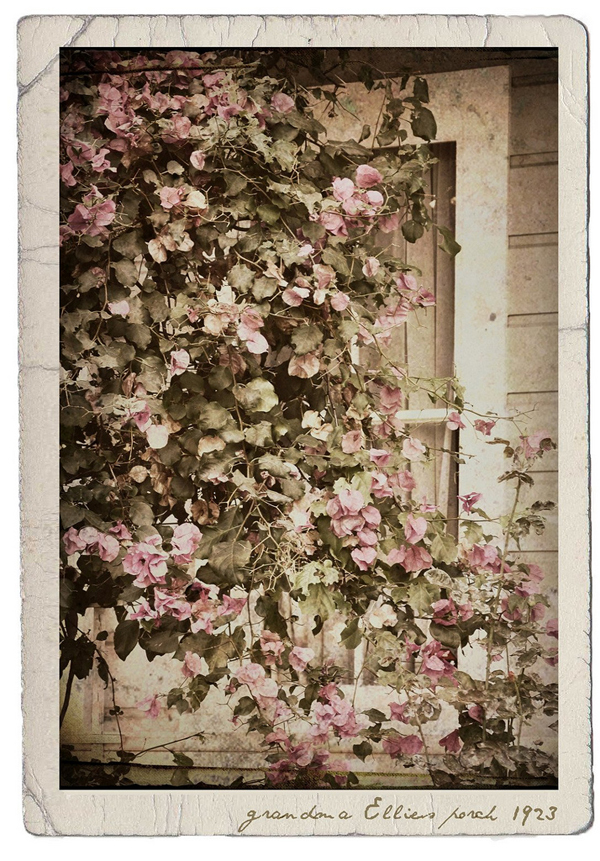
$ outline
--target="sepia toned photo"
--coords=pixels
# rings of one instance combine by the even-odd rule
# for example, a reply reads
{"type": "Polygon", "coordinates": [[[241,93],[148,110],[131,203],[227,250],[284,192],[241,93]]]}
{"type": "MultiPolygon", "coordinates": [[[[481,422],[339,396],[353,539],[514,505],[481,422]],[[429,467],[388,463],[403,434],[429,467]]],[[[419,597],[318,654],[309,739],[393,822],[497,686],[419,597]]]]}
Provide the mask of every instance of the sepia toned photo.
{"type": "Polygon", "coordinates": [[[557,782],[557,459],[557,50],[553,49],[65,50],[61,52],[61,550],[61,787],[308,788],[554,787],[557,782]]]}
{"type": "Polygon", "coordinates": [[[44,835],[446,835],[575,834],[591,824],[587,207],[587,33],[567,16],[35,16],[19,21],[20,335],[24,822],[29,833],[44,835]]]}

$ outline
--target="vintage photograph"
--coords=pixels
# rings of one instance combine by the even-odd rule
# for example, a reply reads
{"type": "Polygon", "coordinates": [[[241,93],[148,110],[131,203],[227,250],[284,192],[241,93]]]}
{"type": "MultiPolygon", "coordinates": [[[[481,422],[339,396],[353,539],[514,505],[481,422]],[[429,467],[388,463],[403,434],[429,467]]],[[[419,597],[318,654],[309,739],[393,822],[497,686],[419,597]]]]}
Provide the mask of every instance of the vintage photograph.
{"type": "Polygon", "coordinates": [[[62,789],[383,790],[558,788],[558,66],[557,48],[138,48],[63,48],[60,52],[60,519],[60,785],[62,789]]]}

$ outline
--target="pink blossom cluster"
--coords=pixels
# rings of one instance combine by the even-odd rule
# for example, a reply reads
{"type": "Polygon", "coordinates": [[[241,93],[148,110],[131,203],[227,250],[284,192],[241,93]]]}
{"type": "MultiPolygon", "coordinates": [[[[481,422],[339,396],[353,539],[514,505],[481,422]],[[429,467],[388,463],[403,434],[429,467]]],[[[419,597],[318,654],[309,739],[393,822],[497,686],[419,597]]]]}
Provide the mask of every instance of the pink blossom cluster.
{"type": "Polygon", "coordinates": [[[331,683],[319,690],[319,700],[313,704],[312,713],[315,723],[311,729],[311,734],[324,742],[328,738],[330,727],[338,738],[356,737],[365,725],[364,720],[357,715],[349,700],[341,698],[335,684],[331,683]]]}
{"type": "Polygon", "coordinates": [[[377,557],[376,547],[380,538],[376,530],[381,521],[381,513],[372,505],[366,505],[362,494],[359,490],[344,489],[336,496],[328,501],[326,510],[331,519],[331,527],[334,534],[340,538],[352,537],[359,544],[351,552],[351,556],[361,570],[368,570],[372,565],[377,557]]]}
{"type": "Polygon", "coordinates": [[[77,553],[85,555],[92,555],[97,554],[103,561],[112,562],[117,558],[120,548],[119,540],[129,540],[131,536],[128,530],[119,522],[106,533],[100,531],[93,527],[83,527],[80,531],[71,526],[63,535],[63,542],[68,556],[77,553]]]}
{"type": "Polygon", "coordinates": [[[265,737],[265,743],[272,745],[277,745],[285,751],[285,756],[270,765],[268,771],[269,780],[275,785],[291,779],[298,770],[310,768],[323,771],[323,766],[328,762],[330,754],[321,744],[319,739],[310,739],[294,744],[285,731],[281,728],[277,728],[265,737]]]}
{"type": "MultiPolygon", "coordinates": [[[[130,547],[123,563],[124,572],[135,575],[134,585],[144,587],[165,583],[169,556],[162,548],[162,540],[160,535],[156,534],[148,537],[142,542],[137,542],[130,547]]],[[[202,533],[195,524],[186,523],[176,526],[173,532],[171,556],[176,564],[185,564],[191,562],[194,553],[202,537],[202,533]]]]}
{"type": "Polygon", "coordinates": [[[472,617],[474,613],[471,602],[469,601],[457,606],[451,597],[447,599],[440,599],[432,605],[433,613],[433,620],[438,624],[445,626],[451,626],[456,624],[459,620],[466,621],[472,617]]]}
{"type": "Polygon", "coordinates": [[[383,750],[393,759],[397,759],[403,756],[412,756],[420,753],[423,749],[423,743],[421,739],[418,735],[402,735],[394,733],[385,737],[382,741],[383,750]]]}
{"type": "Polygon", "coordinates": [[[370,190],[374,186],[382,182],[383,178],[378,170],[364,164],[357,167],[355,174],[355,179],[335,177],[333,181],[333,199],[341,211],[334,209],[324,209],[317,218],[327,232],[335,236],[348,236],[348,227],[358,223],[363,219],[372,221],[379,213],[384,203],[383,195],[378,191],[370,190]]]}

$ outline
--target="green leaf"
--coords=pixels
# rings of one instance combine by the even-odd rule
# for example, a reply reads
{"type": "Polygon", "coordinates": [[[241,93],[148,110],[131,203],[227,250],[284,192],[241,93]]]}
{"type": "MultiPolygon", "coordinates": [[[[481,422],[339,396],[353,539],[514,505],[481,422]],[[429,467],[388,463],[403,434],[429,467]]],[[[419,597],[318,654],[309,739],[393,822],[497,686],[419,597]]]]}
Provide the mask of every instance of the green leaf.
{"type": "Polygon", "coordinates": [[[145,646],[148,651],[162,655],[175,652],[179,644],[179,636],[176,630],[159,630],[153,632],[148,640],[145,641],[145,646]]]}
{"type": "Polygon", "coordinates": [[[348,623],[348,624],[340,634],[340,644],[351,650],[355,649],[362,642],[362,633],[359,626],[359,619],[357,617],[348,623]]]}
{"type": "Polygon", "coordinates": [[[414,135],[429,141],[435,139],[437,132],[437,127],[435,119],[431,111],[427,108],[421,107],[411,123],[412,130],[414,135]]]}
{"type": "Polygon", "coordinates": [[[460,648],[461,642],[461,636],[459,630],[454,626],[444,626],[432,621],[430,624],[429,632],[432,637],[437,640],[443,645],[449,648],[456,649],[460,648]]]}
{"type": "Polygon", "coordinates": [[[132,261],[126,258],[124,258],[112,264],[117,279],[123,286],[132,287],[136,284],[138,277],[138,269],[132,261]]]}
{"type": "Polygon", "coordinates": [[[188,756],[180,752],[175,751],[171,751],[174,761],[176,765],[189,768],[189,767],[193,767],[194,763],[192,759],[188,756]]]}
{"type": "Polygon", "coordinates": [[[410,220],[402,223],[402,232],[407,241],[414,243],[424,235],[424,227],[417,222],[410,220]]]}
{"type": "Polygon", "coordinates": [[[227,282],[236,290],[242,293],[246,293],[252,285],[254,278],[254,273],[246,264],[237,264],[227,273],[227,282]]]}
{"type": "Polygon", "coordinates": [[[423,103],[429,103],[429,93],[427,81],[423,78],[417,77],[414,82],[413,91],[414,97],[423,103]]]}
{"type": "Polygon", "coordinates": [[[431,554],[435,560],[449,564],[453,563],[457,558],[458,552],[456,544],[452,536],[445,535],[436,535],[431,544],[430,550],[431,554]]]}
{"type": "Polygon", "coordinates": [[[375,708],[367,710],[363,713],[369,718],[369,720],[374,723],[381,723],[387,720],[386,714],[375,708]]]}
{"type": "Polygon", "coordinates": [[[250,560],[252,545],[247,541],[232,541],[217,544],[212,550],[209,557],[209,563],[212,569],[218,574],[227,578],[229,582],[236,582],[241,570],[247,566],[250,560]]]}
{"type": "Polygon", "coordinates": [[[234,709],[234,716],[245,716],[253,712],[257,707],[256,702],[251,697],[245,696],[239,700],[234,709]]]}
{"type": "Polygon", "coordinates": [[[431,610],[431,606],[435,601],[439,600],[440,594],[439,588],[430,584],[422,577],[419,577],[408,585],[409,597],[408,602],[417,616],[429,615],[431,610]]]}
{"type": "Polygon", "coordinates": [[[246,428],[244,432],[244,437],[247,442],[254,446],[265,448],[269,447],[273,445],[272,426],[269,422],[264,422],[264,421],[246,428]]]}
{"type": "Polygon", "coordinates": [[[291,141],[277,140],[271,148],[271,153],[284,171],[291,171],[294,167],[296,160],[296,155],[298,151],[298,146],[291,141]]]}
{"type": "Polygon", "coordinates": [[[275,224],[279,220],[280,212],[278,208],[270,204],[262,204],[257,209],[257,213],[260,219],[270,225],[275,224]]]}
{"type": "Polygon", "coordinates": [[[136,230],[138,229],[122,234],[114,239],[111,246],[120,254],[132,260],[137,256],[146,252],[146,246],[143,240],[141,230],[136,230]]]}
{"type": "Polygon", "coordinates": [[[198,425],[203,430],[211,429],[216,431],[223,429],[232,420],[229,411],[215,402],[209,402],[201,407],[198,416],[198,425]]]}
{"type": "Polygon", "coordinates": [[[369,742],[365,740],[358,744],[354,744],[352,749],[355,755],[364,762],[368,756],[372,754],[373,747],[369,742]]]}
{"type": "Polygon", "coordinates": [[[309,325],[300,325],[292,334],[290,339],[295,351],[297,355],[303,355],[314,351],[321,343],[323,339],[323,332],[317,326],[309,325]]]}
{"type": "Polygon", "coordinates": [[[117,625],[114,635],[114,648],[115,652],[120,659],[124,661],[129,654],[137,644],[139,635],[139,624],[137,620],[124,620],[117,625]]]}
{"type": "Polygon", "coordinates": [[[233,391],[234,396],[247,412],[268,412],[280,402],[272,384],[262,377],[257,377],[245,385],[238,385],[234,386],[233,391]]]}
{"type": "Polygon", "coordinates": [[[153,524],[154,518],[154,513],[152,507],[142,499],[138,497],[136,497],[130,501],[130,517],[133,523],[138,526],[148,526],[153,524]]]}
{"type": "Polygon", "coordinates": [[[448,228],[436,225],[437,229],[442,235],[443,239],[439,246],[444,251],[454,258],[461,250],[461,247],[455,240],[451,232],[448,228]]]}
{"type": "Polygon", "coordinates": [[[301,607],[304,614],[311,615],[316,615],[320,616],[322,620],[327,620],[335,612],[336,608],[334,600],[330,590],[321,583],[317,584],[311,584],[308,588],[308,596],[301,601],[301,607]]]}
{"type": "Polygon", "coordinates": [[[323,262],[331,266],[342,275],[346,276],[350,276],[350,269],[344,255],[338,250],[332,246],[327,246],[322,253],[322,258],[323,262]]]}
{"type": "Polygon", "coordinates": [[[256,300],[260,302],[273,296],[277,292],[278,286],[276,279],[264,277],[260,277],[255,280],[252,289],[252,294],[256,300]]]}

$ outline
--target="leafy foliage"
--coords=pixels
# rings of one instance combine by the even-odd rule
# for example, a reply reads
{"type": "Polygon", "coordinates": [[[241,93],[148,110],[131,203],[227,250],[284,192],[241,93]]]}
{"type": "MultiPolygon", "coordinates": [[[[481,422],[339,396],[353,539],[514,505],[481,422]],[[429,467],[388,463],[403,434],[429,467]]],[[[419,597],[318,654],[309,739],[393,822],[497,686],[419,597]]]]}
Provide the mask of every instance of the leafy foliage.
{"type": "MultiPolygon", "coordinates": [[[[355,739],[353,754],[363,763],[376,749],[427,767],[435,783],[460,782],[461,773],[548,776],[553,769],[541,752],[521,745],[521,727],[556,711],[556,691],[535,673],[540,662],[555,663],[555,622],[541,623],[546,604],[538,566],[518,564],[513,554],[523,536],[543,528],[544,503],[518,508],[519,490],[531,481],[530,468],[553,444],[542,431],[504,444],[517,497],[511,514],[502,518],[500,545],[493,542],[490,518],[465,497],[458,532],[433,505],[420,505],[411,466],[435,457],[400,417],[407,395],[420,389],[448,406],[448,421],[489,436],[498,419],[468,411],[458,381],[413,379],[394,354],[393,335],[415,311],[431,306],[435,300],[408,265],[382,246],[381,235],[399,229],[413,243],[433,226],[424,193],[427,171],[435,160],[425,142],[437,135],[425,79],[379,80],[367,65],[357,73],[367,89],[382,95],[378,128],[364,127],[359,141],[329,141],[321,112],[351,109],[339,83],[329,81],[319,52],[313,52],[312,83],[298,85],[299,56],[251,51],[175,52],[144,54],[108,51],[71,52],[62,79],[62,502],[62,670],[84,679],[95,666],[115,698],[114,666],[79,628],[89,607],[113,607],[117,624],[112,641],[97,637],[123,661],[137,648],[181,662],[181,685],[151,694],[137,706],[153,719],[163,706],[193,713],[216,688],[232,700],[232,719],[263,739],[266,783],[287,786],[352,786],[356,776],[334,772],[329,750],[332,740],[355,739]],[[344,687],[360,681],[331,659],[319,663],[312,645],[328,620],[342,620],[337,641],[347,654],[368,643],[367,674],[390,691],[390,711],[356,712],[344,687]],[[432,767],[421,726],[439,719],[442,702],[457,709],[457,730],[439,741],[439,766],[432,767]],[[477,680],[456,669],[459,654],[468,644],[484,651],[486,676],[477,680]],[[301,619],[312,633],[299,643],[291,622],[301,619]]],[[[134,755],[120,747],[121,766],[100,772],[101,785],[125,784],[134,755]]],[[[176,785],[186,785],[193,759],[175,750],[176,785]]],[[[454,256],[461,249],[448,229],[438,224],[443,249],[454,256]]]]}

